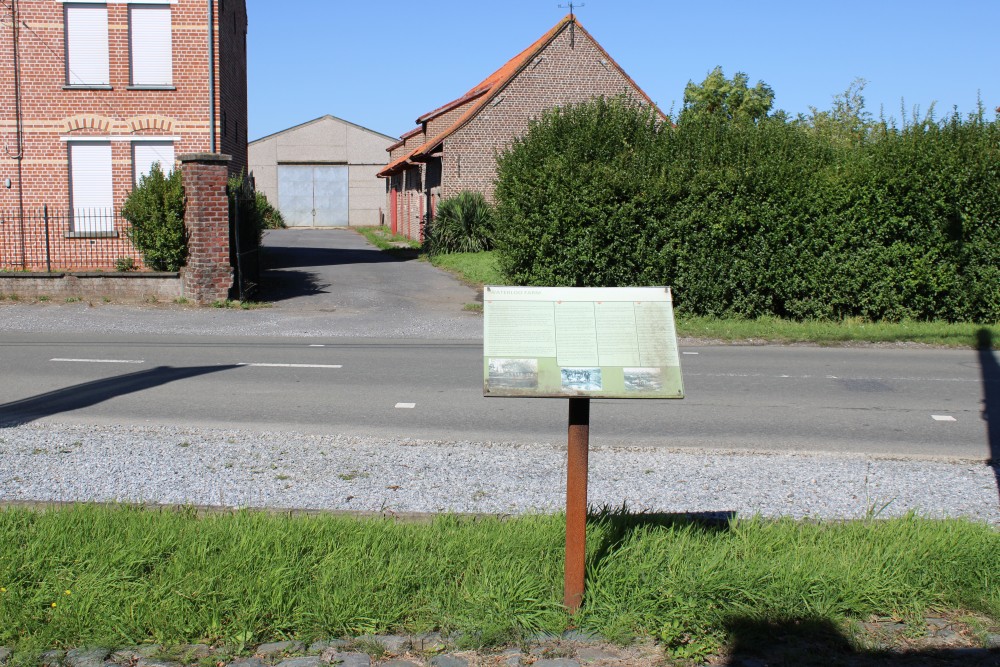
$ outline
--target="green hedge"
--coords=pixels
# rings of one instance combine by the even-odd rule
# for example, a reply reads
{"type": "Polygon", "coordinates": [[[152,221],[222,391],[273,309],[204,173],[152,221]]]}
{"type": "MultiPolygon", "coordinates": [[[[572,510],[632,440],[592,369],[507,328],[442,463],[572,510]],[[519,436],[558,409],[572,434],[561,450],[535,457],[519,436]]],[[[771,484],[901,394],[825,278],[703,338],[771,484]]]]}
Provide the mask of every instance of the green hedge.
{"type": "Polygon", "coordinates": [[[806,124],[780,116],[742,122],[704,114],[672,127],[647,110],[620,100],[601,100],[548,113],[497,159],[498,265],[513,283],[592,286],[672,284],[679,309],[689,314],[748,317],[771,315],[799,319],[856,316],[874,320],[939,319],[954,321],[997,321],[1000,317],[1000,127],[980,114],[894,128],[883,123],[870,125],[861,141],[840,142],[806,124]]]}

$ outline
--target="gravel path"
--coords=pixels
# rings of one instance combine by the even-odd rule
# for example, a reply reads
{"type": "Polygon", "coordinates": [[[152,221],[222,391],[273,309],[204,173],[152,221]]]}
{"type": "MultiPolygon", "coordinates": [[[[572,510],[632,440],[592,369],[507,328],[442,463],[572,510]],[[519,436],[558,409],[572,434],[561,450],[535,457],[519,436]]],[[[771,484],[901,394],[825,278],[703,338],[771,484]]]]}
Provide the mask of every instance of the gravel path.
{"type": "MultiPolygon", "coordinates": [[[[564,506],[565,448],[548,444],[522,446],[505,443],[443,442],[145,426],[88,426],[35,423],[0,429],[0,502],[49,501],[121,501],[241,507],[400,512],[437,512],[516,513],[558,511],[564,506]]],[[[626,506],[633,511],[736,513],[833,519],[864,517],[869,510],[887,518],[914,510],[921,515],[964,517],[1000,526],[997,469],[982,464],[916,460],[894,460],[830,454],[762,454],[593,448],[590,460],[590,505],[626,506]]]]}

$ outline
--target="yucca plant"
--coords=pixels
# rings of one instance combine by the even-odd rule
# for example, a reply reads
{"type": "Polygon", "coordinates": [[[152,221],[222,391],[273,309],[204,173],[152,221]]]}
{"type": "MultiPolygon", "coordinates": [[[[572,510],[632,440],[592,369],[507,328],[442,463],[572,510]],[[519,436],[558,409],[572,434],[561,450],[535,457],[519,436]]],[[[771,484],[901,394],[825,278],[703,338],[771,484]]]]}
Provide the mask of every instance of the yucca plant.
{"type": "Polygon", "coordinates": [[[465,252],[478,252],[492,249],[493,242],[494,214],[492,207],[480,192],[464,191],[455,196],[441,201],[435,217],[428,223],[425,235],[425,249],[431,255],[444,253],[465,252]]]}

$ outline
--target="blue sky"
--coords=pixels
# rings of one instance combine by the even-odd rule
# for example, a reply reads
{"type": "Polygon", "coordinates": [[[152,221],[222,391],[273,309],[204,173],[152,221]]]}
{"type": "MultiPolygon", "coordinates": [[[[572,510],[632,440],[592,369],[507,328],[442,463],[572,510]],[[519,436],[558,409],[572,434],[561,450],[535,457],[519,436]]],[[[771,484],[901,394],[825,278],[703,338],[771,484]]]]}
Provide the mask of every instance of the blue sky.
{"type": "MultiPolygon", "coordinates": [[[[775,107],[793,114],[829,108],[834,95],[844,91],[857,76],[866,79],[866,109],[900,119],[903,100],[908,118],[916,106],[922,115],[933,102],[939,117],[957,107],[963,114],[975,110],[978,92],[992,117],[1000,101],[1000,50],[996,37],[1000,19],[999,0],[884,0],[817,2],[756,1],[664,2],[657,0],[588,0],[575,11],[580,22],[664,111],[680,108],[688,80],[700,82],[713,67],[721,64],[727,76],[744,70],[752,84],[761,79],[775,89],[775,107]]],[[[557,0],[428,0],[418,3],[395,0],[247,0],[249,19],[248,47],[249,135],[252,140],[328,113],[394,137],[410,130],[418,116],[456,98],[542,35],[569,11],[557,0]]]]}

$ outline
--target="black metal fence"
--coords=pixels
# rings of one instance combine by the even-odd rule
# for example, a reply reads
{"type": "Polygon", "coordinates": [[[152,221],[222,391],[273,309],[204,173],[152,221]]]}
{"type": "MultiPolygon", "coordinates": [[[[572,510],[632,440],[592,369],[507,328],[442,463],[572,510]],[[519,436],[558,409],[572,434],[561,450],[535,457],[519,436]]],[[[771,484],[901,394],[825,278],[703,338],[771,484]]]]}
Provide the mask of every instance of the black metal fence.
{"type": "Polygon", "coordinates": [[[229,190],[230,207],[229,211],[230,233],[230,262],[235,272],[235,295],[242,301],[253,298],[258,293],[260,282],[260,249],[261,231],[260,222],[257,217],[255,186],[253,174],[242,177],[237,186],[231,184],[229,190]]]}
{"type": "Polygon", "coordinates": [[[129,223],[114,209],[94,209],[70,211],[43,206],[40,210],[26,211],[23,216],[18,213],[0,213],[0,270],[27,271],[119,271],[143,268],[141,257],[127,237],[129,223]]]}

